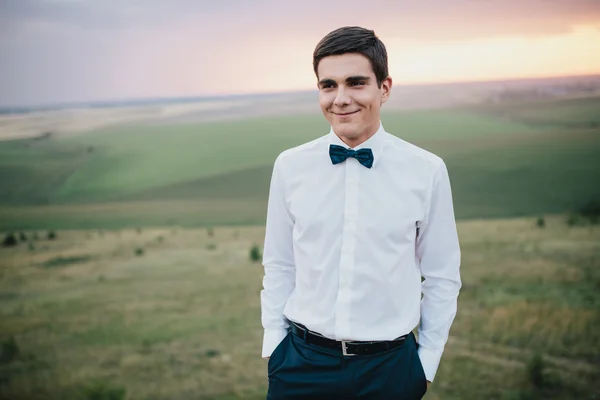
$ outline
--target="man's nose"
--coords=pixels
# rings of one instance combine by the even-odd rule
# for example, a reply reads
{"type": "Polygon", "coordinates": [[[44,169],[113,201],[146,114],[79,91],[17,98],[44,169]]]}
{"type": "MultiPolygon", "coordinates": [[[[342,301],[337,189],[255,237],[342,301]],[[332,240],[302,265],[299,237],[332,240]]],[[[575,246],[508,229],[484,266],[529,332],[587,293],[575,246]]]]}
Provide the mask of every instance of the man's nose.
{"type": "Polygon", "coordinates": [[[336,97],[334,101],[334,104],[339,107],[342,107],[349,104],[351,100],[344,88],[340,87],[339,86],[336,97]]]}

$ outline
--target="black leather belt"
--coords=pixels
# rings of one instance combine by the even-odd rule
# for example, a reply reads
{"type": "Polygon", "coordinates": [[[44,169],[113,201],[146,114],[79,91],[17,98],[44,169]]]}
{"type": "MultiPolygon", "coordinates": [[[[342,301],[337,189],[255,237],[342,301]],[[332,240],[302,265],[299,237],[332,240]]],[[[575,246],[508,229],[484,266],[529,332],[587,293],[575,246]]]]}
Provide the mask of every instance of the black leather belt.
{"type": "Polygon", "coordinates": [[[321,336],[309,330],[303,325],[291,322],[291,332],[302,339],[306,338],[306,342],[327,348],[338,350],[344,355],[366,355],[379,353],[402,346],[409,334],[402,336],[391,341],[377,341],[371,342],[349,341],[338,341],[321,336]]]}

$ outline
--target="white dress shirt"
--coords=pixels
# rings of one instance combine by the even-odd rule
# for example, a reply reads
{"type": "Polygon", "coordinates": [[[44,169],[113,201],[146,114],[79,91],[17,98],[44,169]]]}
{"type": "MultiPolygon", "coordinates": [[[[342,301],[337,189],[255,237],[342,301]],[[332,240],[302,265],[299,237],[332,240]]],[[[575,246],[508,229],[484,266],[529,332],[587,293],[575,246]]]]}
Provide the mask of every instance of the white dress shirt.
{"type": "Polygon", "coordinates": [[[372,169],[366,168],[353,158],[334,166],[329,156],[329,144],[347,147],[334,132],[280,154],[274,164],[269,197],[263,260],[265,274],[261,293],[262,321],[264,332],[262,356],[267,358],[287,334],[290,321],[295,321],[331,339],[362,341],[390,340],[411,332],[418,324],[419,356],[428,380],[433,382],[457,307],[457,299],[460,287],[460,253],[448,173],[442,158],[387,133],[381,125],[376,134],[354,149],[371,148],[375,157],[372,169]]]}

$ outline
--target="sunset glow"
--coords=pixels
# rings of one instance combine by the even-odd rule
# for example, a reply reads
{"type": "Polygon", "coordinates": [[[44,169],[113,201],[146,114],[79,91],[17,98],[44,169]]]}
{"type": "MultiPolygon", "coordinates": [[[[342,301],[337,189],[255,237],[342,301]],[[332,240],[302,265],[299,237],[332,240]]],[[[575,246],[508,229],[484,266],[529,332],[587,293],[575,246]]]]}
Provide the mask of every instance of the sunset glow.
{"type": "Polygon", "coordinates": [[[509,78],[536,77],[547,77],[569,75],[584,75],[600,73],[600,30],[590,26],[578,26],[570,33],[537,37],[509,37],[487,38],[446,43],[407,42],[399,38],[391,38],[386,40],[390,55],[390,74],[398,80],[406,83],[489,80],[509,78]]]}
{"type": "MultiPolygon", "coordinates": [[[[398,37],[380,35],[388,50],[390,74],[396,84],[407,84],[491,80],[600,74],[600,30],[592,26],[577,26],[570,33],[532,37],[507,36],[443,42],[408,40],[398,37]]],[[[244,64],[252,79],[247,79],[243,76],[235,76],[234,69],[240,67],[236,65],[224,66],[232,75],[231,84],[245,92],[278,91],[312,89],[316,87],[316,79],[312,71],[311,58],[315,42],[298,42],[274,43],[271,39],[270,43],[255,43],[251,48],[261,47],[269,50],[259,55],[250,51],[241,53],[248,62],[244,64]],[[269,61],[268,65],[252,63],[252,54],[258,58],[262,58],[269,61]]]]}
{"type": "Polygon", "coordinates": [[[374,30],[388,48],[390,72],[395,84],[431,83],[600,74],[600,3],[586,0],[490,0],[485,2],[428,0],[417,2],[390,2],[386,0],[372,0],[361,14],[354,11],[365,4],[360,0],[322,3],[316,0],[306,0],[301,4],[271,0],[229,0],[212,4],[182,0],[146,0],[127,7],[117,0],[95,1],[25,0],[0,4],[0,106],[146,98],[193,96],[316,89],[316,80],[312,70],[312,53],[317,42],[328,32],[341,26],[358,25],[374,30]]]}

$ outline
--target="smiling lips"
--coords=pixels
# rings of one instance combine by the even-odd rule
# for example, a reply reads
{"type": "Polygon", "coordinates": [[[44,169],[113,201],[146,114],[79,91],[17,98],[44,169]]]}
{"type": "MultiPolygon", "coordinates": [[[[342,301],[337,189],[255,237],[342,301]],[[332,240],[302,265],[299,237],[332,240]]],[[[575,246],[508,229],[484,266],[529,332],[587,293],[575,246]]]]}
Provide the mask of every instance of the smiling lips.
{"type": "Polygon", "coordinates": [[[333,112],[336,116],[343,117],[349,116],[354,114],[361,110],[357,110],[355,111],[343,113],[339,113],[333,112]]]}

